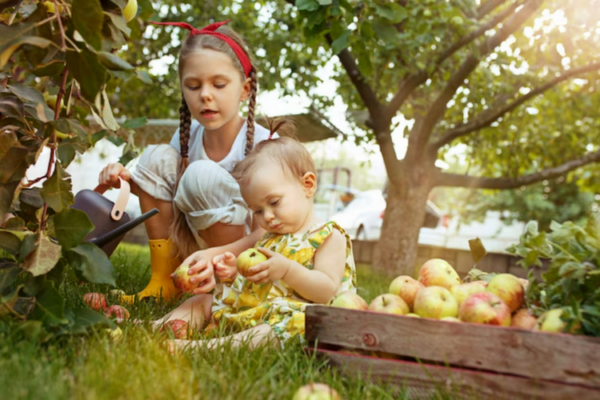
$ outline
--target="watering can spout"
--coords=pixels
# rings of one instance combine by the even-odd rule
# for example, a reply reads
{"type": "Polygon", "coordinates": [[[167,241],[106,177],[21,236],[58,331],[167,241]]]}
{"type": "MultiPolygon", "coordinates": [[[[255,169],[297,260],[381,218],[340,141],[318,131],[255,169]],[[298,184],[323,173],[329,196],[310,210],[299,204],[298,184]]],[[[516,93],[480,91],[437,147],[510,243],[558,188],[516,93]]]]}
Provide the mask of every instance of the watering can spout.
{"type": "Polygon", "coordinates": [[[132,220],[98,237],[93,238],[87,241],[101,248],[116,239],[123,235],[148,219],[155,215],[159,213],[159,209],[155,208],[132,220]]]}

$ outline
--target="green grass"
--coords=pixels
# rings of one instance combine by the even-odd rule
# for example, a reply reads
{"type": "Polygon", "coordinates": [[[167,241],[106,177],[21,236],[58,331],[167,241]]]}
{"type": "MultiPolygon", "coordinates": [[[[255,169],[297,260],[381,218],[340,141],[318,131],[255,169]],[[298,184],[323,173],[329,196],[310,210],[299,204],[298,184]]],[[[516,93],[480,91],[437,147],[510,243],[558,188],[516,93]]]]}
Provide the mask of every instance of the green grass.
{"type": "MultiPolygon", "coordinates": [[[[405,397],[403,393],[356,378],[345,377],[319,360],[305,354],[297,343],[281,351],[263,347],[249,352],[247,348],[234,349],[225,347],[220,351],[202,350],[196,353],[184,353],[172,356],[161,347],[163,336],[152,332],[148,327],[124,323],[122,340],[112,340],[103,332],[92,333],[88,336],[71,337],[43,344],[16,336],[5,323],[0,325],[0,399],[270,399],[290,399],[297,388],[311,381],[324,382],[339,391],[343,399],[388,399],[405,397]]],[[[118,287],[132,294],[143,288],[149,277],[149,251],[143,247],[122,244],[112,258],[116,273],[118,287]]],[[[368,301],[387,290],[389,279],[372,272],[367,265],[358,267],[359,293],[368,301]]],[[[68,302],[81,303],[83,294],[94,291],[106,293],[112,288],[104,285],[80,284],[72,273],[68,273],[60,289],[68,302]]],[[[149,321],[163,315],[177,305],[160,302],[148,302],[129,307],[132,317],[149,321]]]]}

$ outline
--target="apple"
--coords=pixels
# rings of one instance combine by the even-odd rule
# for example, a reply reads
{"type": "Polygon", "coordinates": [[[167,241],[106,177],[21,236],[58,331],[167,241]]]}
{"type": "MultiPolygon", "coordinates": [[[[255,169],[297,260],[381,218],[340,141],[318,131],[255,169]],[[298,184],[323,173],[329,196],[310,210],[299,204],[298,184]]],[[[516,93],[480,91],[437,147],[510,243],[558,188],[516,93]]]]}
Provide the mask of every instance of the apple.
{"type": "Polygon", "coordinates": [[[242,276],[247,277],[248,275],[248,269],[258,264],[267,260],[266,256],[255,248],[251,248],[246,250],[239,255],[237,259],[237,270],[242,276]]]}
{"type": "Polygon", "coordinates": [[[118,342],[121,342],[123,333],[120,327],[116,327],[115,329],[106,328],[105,330],[108,334],[111,340],[118,342]]]}
{"type": "Polygon", "coordinates": [[[430,286],[420,290],[417,294],[414,305],[414,312],[422,317],[429,318],[439,319],[450,316],[455,317],[458,315],[458,306],[457,302],[448,289],[437,286],[430,286]]]}
{"type": "Polygon", "coordinates": [[[418,291],[425,286],[424,285],[410,276],[403,275],[399,276],[392,281],[389,288],[389,293],[399,296],[406,302],[410,309],[413,309],[414,304],[414,300],[418,291]]]}
{"type": "Polygon", "coordinates": [[[335,390],[324,384],[320,383],[310,383],[298,389],[291,400],[341,400],[340,396],[335,390]]]}
{"type": "Polygon", "coordinates": [[[96,311],[101,311],[105,310],[108,306],[106,299],[104,295],[99,293],[88,293],[83,296],[83,301],[92,309],[96,311]]]}
{"type": "Polygon", "coordinates": [[[188,322],[178,319],[168,321],[161,327],[160,332],[171,333],[175,339],[188,339],[188,322]]]}
{"type": "Polygon", "coordinates": [[[109,295],[112,296],[119,298],[119,297],[127,295],[126,294],[123,290],[115,289],[114,289],[109,291],[109,295]]]}
{"type": "Polygon", "coordinates": [[[138,8],[138,5],[137,0],[128,0],[128,2],[126,6],[123,10],[123,17],[125,18],[126,22],[130,22],[136,16],[138,8]]]}
{"type": "Polygon", "coordinates": [[[104,315],[108,318],[112,318],[114,317],[117,323],[121,323],[125,320],[130,318],[130,314],[127,309],[121,306],[117,305],[114,305],[109,307],[105,310],[104,315]]]}
{"type": "Polygon", "coordinates": [[[537,321],[536,317],[532,315],[530,311],[526,309],[520,309],[512,316],[511,323],[511,327],[513,327],[531,330],[535,327],[537,321]]]}
{"type": "Polygon", "coordinates": [[[352,309],[363,310],[368,310],[368,305],[365,300],[355,293],[349,290],[345,290],[347,291],[342,292],[335,297],[330,306],[352,309]]]}
{"type": "Polygon", "coordinates": [[[563,310],[561,309],[553,309],[546,312],[539,317],[536,323],[535,330],[552,333],[560,333],[565,332],[570,333],[574,333],[582,327],[578,321],[572,326],[570,330],[566,331],[567,326],[567,322],[563,321],[561,317],[563,310]]]}
{"type": "Polygon", "coordinates": [[[422,283],[425,286],[437,286],[449,289],[453,286],[458,285],[462,283],[459,276],[449,263],[441,259],[432,259],[423,264],[423,265],[419,271],[419,276],[418,281],[422,283]]]}
{"type": "Polygon", "coordinates": [[[410,311],[408,306],[404,300],[399,296],[392,294],[384,294],[375,298],[371,303],[368,308],[371,311],[394,314],[405,315],[410,311]]]}
{"type": "Polygon", "coordinates": [[[441,321],[456,322],[461,322],[459,318],[448,316],[448,317],[444,317],[440,319],[441,321]]]}
{"type": "Polygon", "coordinates": [[[474,281],[474,283],[478,283],[484,286],[485,287],[489,286],[488,285],[488,282],[483,280],[477,280],[479,281],[474,281]]]}
{"type": "Polygon", "coordinates": [[[471,294],[482,292],[486,290],[485,286],[479,283],[479,281],[465,283],[451,287],[450,291],[457,301],[459,307],[471,294]]]}
{"type": "Polygon", "coordinates": [[[529,284],[529,280],[521,278],[517,278],[523,287],[525,291],[527,291],[529,284]]]}
{"type": "Polygon", "coordinates": [[[521,308],[524,301],[524,296],[525,292],[523,287],[518,278],[513,275],[504,273],[506,274],[499,274],[493,277],[486,289],[487,291],[496,295],[502,299],[510,309],[511,313],[521,308]]]}
{"type": "Polygon", "coordinates": [[[415,313],[408,313],[406,314],[405,315],[405,316],[410,317],[421,318],[421,316],[415,313]]]}
{"type": "Polygon", "coordinates": [[[459,314],[459,320],[466,322],[478,323],[491,325],[510,326],[511,322],[511,313],[509,307],[504,303],[500,297],[490,292],[480,292],[472,295],[465,300],[460,307],[459,314]]]}
{"type": "Polygon", "coordinates": [[[187,293],[192,293],[194,289],[198,288],[198,284],[191,283],[190,278],[194,275],[189,275],[188,271],[192,266],[183,264],[177,268],[171,276],[173,280],[174,286],[182,292],[187,293]]]}

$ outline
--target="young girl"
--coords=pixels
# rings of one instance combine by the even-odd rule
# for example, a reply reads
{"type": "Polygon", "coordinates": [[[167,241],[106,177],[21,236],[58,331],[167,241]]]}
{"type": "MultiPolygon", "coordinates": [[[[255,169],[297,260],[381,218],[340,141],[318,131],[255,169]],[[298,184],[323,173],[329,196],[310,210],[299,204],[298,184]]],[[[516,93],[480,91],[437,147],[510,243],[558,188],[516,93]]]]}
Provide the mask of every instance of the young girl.
{"type": "MultiPolygon", "coordinates": [[[[194,315],[208,317],[213,324],[225,326],[242,331],[230,337],[215,339],[208,342],[179,340],[172,343],[176,347],[207,345],[212,346],[232,340],[234,345],[248,339],[251,346],[270,340],[278,341],[282,345],[295,336],[304,337],[304,312],[307,305],[313,303],[327,303],[338,293],[345,290],[356,290],[355,268],[349,236],[334,222],[319,222],[314,214],[313,199],[317,186],[314,163],[305,147],[291,138],[284,137],[260,142],[249,155],[234,168],[233,175],[240,186],[242,196],[260,226],[268,232],[256,243],[257,249],[269,259],[249,269],[246,279],[237,273],[235,252],[226,252],[214,258],[215,269],[223,279],[228,278],[234,283],[219,285],[211,302],[200,300],[200,296],[190,299],[161,322],[176,319],[194,320],[194,315]]],[[[200,259],[196,253],[183,262],[190,265],[200,259]]],[[[191,322],[197,325],[201,324],[201,317],[191,322]]]]}
{"type": "MultiPolygon", "coordinates": [[[[235,164],[243,159],[256,144],[268,138],[269,131],[253,122],[257,91],[257,71],[252,65],[245,44],[235,32],[225,26],[226,21],[213,24],[200,30],[183,23],[157,23],[161,25],[175,25],[190,30],[190,35],[182,45],[179,57],[179,72],[182,94],[182,104],[180,110],[180,126],[169,145],[149,146],[143,154],[135,170],[130,173],[120,164],[109,164],[100,174],[100,184],[111,187],[119,187],[119,177],[131,183],[131,191],[139,197],[142,213],[157,207],[161,213],[145,222],[151,253],[151,278],[147,287],[136,295],[121,297],[122,302],[129,303],[137,298],[162,297],[169,299],[178,294],[169,275],[180,265],[180,260],[197,250],[230,244],[227,249],[233,251],[251,246],[265,232],[259,228],[250,234],[252,226],[251,216],[241,196],[238,185],[230,174],[235,164]],[[240,105],[248,99],[247,120],[239,115],[240,105]]],[[[209,251],[197,254],[203,261],[195,272],[203,271],[195,279],[203,284],[195,293],[206,293],[215,287],[211,259],[218,253],[209,251]]]]}

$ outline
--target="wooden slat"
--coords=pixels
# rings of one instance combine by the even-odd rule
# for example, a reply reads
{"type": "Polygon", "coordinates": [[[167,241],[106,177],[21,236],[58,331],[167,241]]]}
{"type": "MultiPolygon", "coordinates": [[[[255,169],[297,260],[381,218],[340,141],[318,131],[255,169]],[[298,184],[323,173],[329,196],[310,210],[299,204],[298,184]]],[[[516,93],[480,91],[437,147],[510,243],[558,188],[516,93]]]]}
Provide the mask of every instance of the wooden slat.
{"type": "Polygon", "coordinates": [[[456,323],[323,306],[311,306],[306,309],[306,338],[311,344],[316,342],[366,350],[381,351],[425,361],[429,360],[451,365],[524,376],[536,379],[541,379],[600,387],[600,339],[564,334],[552,334],[476,324],[456,323]]]}
{"type": "Polygon", "coordinates": [[[443,396],[448,395],[453,399],[488,399],[501,400],[532,399],[557,400],[572,399],[583,400],[600,398],[600,390],[568,384],[562,384],[519,377],[422,364],[408,361],[388,360],[365,356],[344,354],[333,351],[323,350],[316,350],[318,355],[326,357],[331,364],[339,368],[344,373],[379,383],[395,385],[404,389],[410,398],[429,398],[433,395],[443,396]]]}

